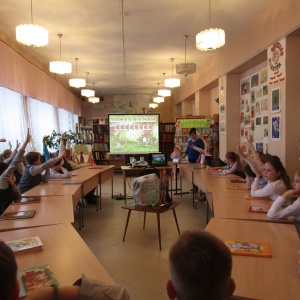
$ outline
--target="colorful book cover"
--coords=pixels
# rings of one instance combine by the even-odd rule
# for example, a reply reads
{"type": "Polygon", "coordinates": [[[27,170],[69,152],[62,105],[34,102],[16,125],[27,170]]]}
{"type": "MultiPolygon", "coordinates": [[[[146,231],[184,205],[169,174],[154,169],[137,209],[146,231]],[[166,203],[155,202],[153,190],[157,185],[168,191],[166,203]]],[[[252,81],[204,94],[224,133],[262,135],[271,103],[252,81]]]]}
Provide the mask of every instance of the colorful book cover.
{"type": "Polygon", "coordinates": [[[21,300],[22,299],[32,292],[35,288],[47,285],[49,286],[53,284],[59,285],[53,274],[48,264],[44,264],[21,270],[18,270],[17,276],[20,286],[20,292],[19,296],[21,300]]]}
{"type": "Polygon", "coordinates": [[[255,206],[250,206],[249,208],[249,212],[256,213],[260,213],[267,214],[269,210],[267,207],[255,206]]]}
{"type": "Polygon", "coordinates": [[[34,196],[30,197],[22,197],[21,199],[17,200],[15,200],[13,204],[15,205],[16,203],[16,205],[21,204],[27,204],[36,203],[40,203],[41,199],[41,197],[39,196],[34,196]]]}
{"type": "Polygon", "coordinates": [[[261,242],[253,242],[237,240],[228,240],[224,241],[226,245],[230,250],[233,255],[255,256],[262,257],[268,257],[268,258],[272,257],[272,254],[270,249],[267,243],[261,242]]]}
{"type": "Polygon", "coordinates": [[[36,211],[37,210],[27,210],[29,211],[24,211],[8,212],[4,212],[0,217],[0,219],[4,220],[8,220],[21,219],[31,218],[35,215],[36,211]]]}
{"type": "Polygon", "coordinates": [[[226,187],[228,188],[227,189],[239,190],[243,190],[246,191],[251,189],[251,187],[244,185],[230,185],[226,187]]]}
{"type": "Polygon", "coordinates": [[[32,252],[42,250],[43,248],[42,249],[43,244],[41,240],[38,236],[34,236],[36,237],[30,237],[18,240],[10,241],[5,243],[12,249],[13,252],[18,253],[23,252],[21,253],[28,252],[32,252]]]}

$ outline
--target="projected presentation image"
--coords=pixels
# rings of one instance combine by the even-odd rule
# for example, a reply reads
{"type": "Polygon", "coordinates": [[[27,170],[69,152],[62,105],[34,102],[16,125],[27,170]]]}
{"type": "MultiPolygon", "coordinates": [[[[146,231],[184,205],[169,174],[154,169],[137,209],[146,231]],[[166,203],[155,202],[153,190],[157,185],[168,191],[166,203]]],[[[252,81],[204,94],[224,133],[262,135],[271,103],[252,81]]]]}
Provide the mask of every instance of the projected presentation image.
{"type": "Polygon", "coordinates": [[[110,153],[115,154],[139,154],[159,151],[159,114],[147,115],[132,115],[108,114],[109,119],[110,153]]]}

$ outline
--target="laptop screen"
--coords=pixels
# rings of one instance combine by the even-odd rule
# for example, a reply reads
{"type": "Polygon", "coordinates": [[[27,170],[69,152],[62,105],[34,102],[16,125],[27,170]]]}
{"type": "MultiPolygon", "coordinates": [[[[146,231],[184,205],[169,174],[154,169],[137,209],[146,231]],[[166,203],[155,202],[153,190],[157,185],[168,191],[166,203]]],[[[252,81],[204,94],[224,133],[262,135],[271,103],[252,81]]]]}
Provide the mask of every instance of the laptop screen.
{"type": "Polygon", "coordinates": [[[150,164],[154,166],[165,165],[167,165],[166,154],[164,153],[154,153],[152,154],[151,155],[151,159],[150,164]]]}

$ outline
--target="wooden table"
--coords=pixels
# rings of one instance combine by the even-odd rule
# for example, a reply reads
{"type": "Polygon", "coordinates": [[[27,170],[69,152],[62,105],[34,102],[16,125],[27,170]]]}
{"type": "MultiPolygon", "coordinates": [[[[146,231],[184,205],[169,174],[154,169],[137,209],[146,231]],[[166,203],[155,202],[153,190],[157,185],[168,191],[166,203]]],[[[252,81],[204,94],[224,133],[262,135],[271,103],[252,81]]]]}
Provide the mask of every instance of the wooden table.
{"type": "Polygon", "coordinates": [[[66,223],[74,223],[74,217],[72,200],[71,196],[46,196],[41,198],[41,202],[39,203],[26,204],[10,205],[6,210],[6,212],[14,211],[37,210],[33,218],[12,220],[0,220],[0,231],[7,231],[25,228],[43,226],[55,224],[66,223]]]}
{"type": "Polygon", "coordinates": [[[159,247],[161,251],[161,237],[160,218],[160,214],[164,213],[170,210],[172,210],[177,228],[179,235],[180,231],[177,219],[175,208],[177,206],[181,203],[173,201],[172,203],[168,204],[164,207],[165,206],[153,207],[143,207],[135,204],[122,206],[123,209],[127,209],[128,210],[128,214],[124,232],[123,241],[125,241],[125,238],[130,218],[131,212],[131,211],[144,212],[144,217],[143,230],[145,230],[146,217],[146,213],[156,213],[157,217],[158,234],[159,238],[159,247]]]}
{"type": "Polygon", "coordinates": [[[218,218],[240,219],[262,221],[266,222],[293,223],[292,218],[274,219],[269,219],[266,214],[258,213],[249,213],[249,206],[263,206],[269,208],[273,202],[272,200],[245,200],[243,196],[250,194],[250,190],[248,191],[233,190],[226,188],[230,185],[232,185],[231,181],[232,177],[241,178],[232,174],[231,177],[223,176],[214,176],[210,175],[207,169],[197,168],[184,164],[179,166],[180,168],[181,176],[190,180],[192,176],[193,183],[199,187],[208,197],[208,202],[214,216],[218,218]],[[194,173],[193,175],[186,176],[186,174],[194,173]]]}
{"type": "Polygon", "coordinates": [[[294,225],[260,222],[241,220],[235,220],[212,218],[205,230],[214,234],[222,240],[228,240],[236,239],[257,242],[265,242],[269,244],[273,257],[269,258],[233,255],[233,265],[232,276],[236,283],[236,290],[234,295],[254,299],[300,299],[300,278],[298,269],[300,256],[298,252],[300,249],[300,242],[294,225]]]}
{"type": "MultiPolygon", "coordinates": [[[[83,203],[80,202],[84,195],[91,191],[92,189],[97,187],[108,180],[113,178],[114,172],[113,174],[114,166],[100,166],[98,167],[86,167],[70,172],[76,176],[73,176],[69,179],[57,179],[51,180],[47,183],[42,183],[36,186],[23,194],[25,196],[42,196],[71,195],[73,200],[73,208],[75,209],[79,203],[79,230],[84,226],[83,209],[84,208],[83,203]],[[64,183],[73,182],[79,182],[75,184],[62,184],[64,183]]],[[[96,206],[101,208],[101,188],[100,191],[100,196],[96,206]]],[[[112,181],[112,187],[113,185],[113,179],[112,181]]]]}
{"type": "MultiPolygon", "coordinates": [[[[121,169],[122,169],[123,177],[123,189],[125,204],[127,203],[126,198],[127,200],[126,191],[126,180],[127,178],[138,177],[140,176],[140,172],[145,168],[143,167],[136,167],[126,166],[122,166],[121,169]]],[[[172,166],[168,166],[170,165],[166,166],[162,166],[156,167],[154,168],[158,170],[165,169],[169,176],[170,183],[171,187],[170,192],[171,190],[171,198],[172,196],[172,166]]]]}
{"type": "Polygon", "coordinates": [[[1,233],[1,239],[5,241],[10,241],[35,236],[39,236],[43,243],[43,251],[39,251],[31,253],[20,253],[16,255],[17,264],[19,269],[29,268],[29,267],[48,263],[60,285],[72,285],[77,279],[82,277],[82,273],[89,278],[93,278],[111,285],[115,285],[114,281],[78,234],[71,224],[58,224],[49,226],[25,229],[1,233]]]}

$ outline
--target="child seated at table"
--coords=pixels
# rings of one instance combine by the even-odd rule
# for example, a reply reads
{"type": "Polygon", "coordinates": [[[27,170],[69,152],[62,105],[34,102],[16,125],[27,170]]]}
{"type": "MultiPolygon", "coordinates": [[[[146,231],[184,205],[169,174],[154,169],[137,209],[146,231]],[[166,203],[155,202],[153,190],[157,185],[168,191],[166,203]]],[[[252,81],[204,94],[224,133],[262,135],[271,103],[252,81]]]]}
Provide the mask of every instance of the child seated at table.
{"type": "Polygon", "coordinates": [[[66,179],[71,178],[71,175],[68,171],[68,170],[63,167],[62,164],[63,161],[61,160],[56,163],[55,164],[50,170],[50,179],[66,179]]]}
{"type": "Polygon", "coordinates": [[[225,157],[225,161],[226,165],[224,166],[213,168],[216,169],[217,169],[220,174],[221,175],[234,174],[243,178],[244,180],[246,177],[242,169],[239,155],[232,151],[230,151],[226,153],[225,157]]]}
{"type": "Polygon", "coordinates": [[[169,254],[170,279],[167,280],[166,287],[169,299],[184,299],[188,300],[195,299],[216,299],[221,300],[226,299],[232,295],[235,289],[235,281],[231,278],[232,264],[232,258],[231,253],[227,246],[219,239],[209,232],[203,231],[186,231],[180,235],[178,239],[171,248],[169,254]]]}
{"type": "Polygon", "coordinates": [[[278,157],[273,156],[264,163],[264,169],[263,174],[257,167],[253,167],[252,169],[256,176],[251,188],[251,197],[270,197],[274,202],[277,198],[277,197],[282,195],[286,190],[290,189],[290,180],[283,165],[278,157]],[[259,187],[260,183],[260,179],[262,175],[267,182],[267,185],[262,188],[259,187]]]}
{"type": "Polygon", "coordinates": [[[286,191],[282,196],[278,196],[277,198],[272,205],[267,215],[268,217],[273,219],[278,218],[282,218],[290,216],[294,216],[295,218],[295,222],[296,228],[299,236],[300,238],[300,170],[299,170],[295,173],[294,180],[294,181],[292,185],[292,189],[286,191]],[[294,197],[298,197],[292,204],[284,208],[282,208],[283,205],[286,201],[287,200],[291,198],[296,198],[294,197]]]}
{"type": "Polygon", "coordinates": [[[21,199],[21,193],[19,189],[15,183],[13,175],[15,170],[18,166],[25,152],[26,147],[30,140],[31,136],[28,129],[26,140],[17,153],[10,164],[4,162],[0,162],[0,214],[2,214],[9,205],[15,200],[21,199]]]}
{"type": "Polygon", "coordinates": [[[26,167],[23,175],[18,186],[21,193],[24,193],[29,190],[38,185],[42,182],[45,183],[49,181],[50,175],[50,168],[54,166],[54,164],[62,159],[66,152],[64,152],[56,158],[52,158],[41,164],[40,153],[36,152],[29,152],[25,157],[26,167]]]}
{"type": "MultiPolygon", "coordinates": [[[[59,154],[62,154],[64,155],[63,156],[62,159],[55,163],[53,167],[50,168],[50,179],[66,179],[71,178],[71,175],[66,168],[63,167],[62,164],[66,156],[66,151],[64,151],[64,154],[63,154],[63,151],[59,154]]],[[[43,155],[46,161],[47,161],[50,159],[50,155],[46,142],[48,138],[44,136],[43,141],[43,155]]]]}
{"type": "MultiPolygon", "coordinates": [[[[111,286],[93,279],[92,280],[84,276],[81,279],[76,281],[73,286],[60,286],[40,287],[33,290],[26,298],[26,300],[42,300],[52,299],[68,300],[91,299],[89,300],[98,299],[112,299],[129,300],[130,298],[125,288],[118,286],[111,286]],[[57,297],[55,295],[57,291],[57,297]]],[[[13,251],[4,242],[0,240],[0,300],[15,300],[19,299],[19,283],[17,279],[17,263],[13,251]]]]}

